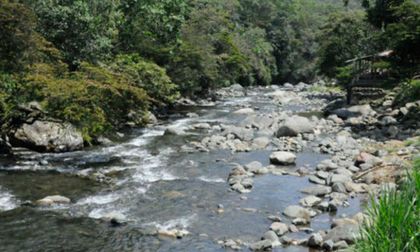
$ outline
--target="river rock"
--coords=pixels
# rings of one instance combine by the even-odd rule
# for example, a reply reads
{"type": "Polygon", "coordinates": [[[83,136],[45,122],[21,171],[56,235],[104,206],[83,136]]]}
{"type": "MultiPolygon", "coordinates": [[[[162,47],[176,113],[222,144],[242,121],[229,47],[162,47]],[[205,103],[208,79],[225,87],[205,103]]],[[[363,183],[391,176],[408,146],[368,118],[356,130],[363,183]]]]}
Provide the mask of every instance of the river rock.
{"type": "Polygon", "coordinates": [[[62,123],[46,121],[41,121],[37,120],[31,124],[25,123],[17,129],[15,131],[11,136],[12,145],[29,148],[36,151],[47,152],[62,152],[79,150],[83,148],[83,138],[81,133],[69,123],[62,123]]]}
{"type": "Polygon", "coordinates": [[[148,111],[146,114],[146,120],[148,124],[154,125],[158,124],[158,120],[157,118],[152,112],[148,111]]]}
{"type": "Polygon", "coordinates": [[[179,229],[164,230],[158,230],[158,234],[159,236],[163,236],[176,239],[180,239],[187,235],[189,235],[189,231],[183,229],[177,230],[179,229]]]}
{"type": "Polygon", "coordinates": [[[283,214],[288,217],[293,219],[296,218],[302,218],[308,220],[311,218],[311,212],[308,210],[300,206],[296,205],[290,205],[292,206],[288,206],[284,211],[283,214]]]}
{"type": "Polygon", "coordinates": [[[331,228],[334,228],[340,226],[352,225],[356,225],[360,224],[355,220],[350,218],[341,218],[337,219],[334,219],[332,223],[331,224],[331,228]]]}
{"type": "Polygon", "coordinates": [[[397,120],[394,117],[390,116],[386,116],[382,118],[380,122],[381,125],[386,126],[397,124],[397,120]]]}
{"type": "Polygon", "coordinates": [[[346,193],[347,191],[347,190],[346,186],[342,183],[334,183],[332,186],[332,190],[333,192],[342,193],[346,193]]]}
{"type": "Polygon", "coordinates": [[[276,133],[276,137],[291,137],[299,135],[297,134],[308,133],[312,133],[314,128],[314,123],[309,120],[308,118],[299,116],[293,116],[288,118],[282,123],[281,123],[279,128],[276,133]]]}
{"type": "Polygon", "coordinates": [[[192,125],[193,130],[194,129],[198,129],[205,130],[211,129],[211,125],[208,123],[199,123],[192,125]]]}
{"type": "Polygon", "coordinates": [[[334,242],[333,250],[347,249],[349,246],[346,241],[339,241],[335,243],[334,242]]]}
{"type": "Polygon", "coordinates": [[[327,179],[327,183],[328,185],[332,185],[336,183],[344,183],[352,181],[351,177],[346,175],[340,174],[331,174],[327,179]]]}
{"type": "Polygon", "coordinates": [[[288,232],[288,228],[287,224],[279,222],[275,222],[271,224],[270,229],[275,232],[278,236],[281,236],[288,232]]]}
{"type": "Polygon", "coordinates": [[[296,218],[292,220],[292,224],[299,226],[301,225],[305,225],[309,224],[309,220],[308,220],[304,218],[296,218]]]}
{"type": "Polygon", "coordinates": [[[318,176],[312,175],[308,177],[308,180],[313,183],[317,184],[324,185],[326,184],[325,180],[317,177],[318,176]]]}
{"type": "Polygon", "coordinates": [[[322,234],[316,233],[315,233],[311,235],[308,240],[308,245],[309,247],[313,247],[317,248],[321,247],[322,243],[323,243],[323,239],[321,235],[322,234]]]}
{"type": "Polygon", "coordinates": [[[56,204],[68,204],[72,201],[68,198],[63,196],[57,195],[53,195],[55,196],[48,196],[44,198],[37,201],[36,202],[37,205],[42,206],[50,206],[56,204]]]}
{"type": "Polygon", "coordinates": [[[279,240],[279,238],[275,232],[271,230],[269,231],[267,231],[263,236],[263,240],[267,240],[271,241],[273,247],[280,246],[281,244],[279,240]]]}
{"type": "Polygon", "coordinates": [[[311,195],[309,196],[308,196],[300,200],[300,204],[301,204],[305,207],[311,207],[318,204],[322,201],[322,199],[312,195],[311,195]]]}
{"type": "Polygon", "coordinates": [[[273,246],[272,241],[268,240],[262,240],[251,244],[250,247],[251,250],[256,251],[265,251],[270,249],[274,247],[273,246]]]}
{"type": "Polygon", "coordinates": [[[181,128],[176,126],[171,126],[169,127],[165,130],[164,135],[184,135],[185,133],[184,129],[181,128]]]}
{"type": "Polygon", "coordinates": [[[332,171],[338,169],[338,165],[335,163],[330,159],[328,159],[321,161],[317,166],[317,170],[326,171],[332,171]]]}
{"type": "Polygon", "coordinates": [[[251,145],[252,149],[258,150],[263,149],[265,149],[271,142],[271,140],[269,138],[265,137],[258,137],[253,140],[251,145]]]}
{"type": "Polygon", "coordinates": [[[368,185],[363,183],[355,183],[351,181],[344,183],[344,185],[345,187],[348,192],[360,193],[364,193],[367,192],[368,188],[368,185]]]}
{"type": "Polygon", "coordinates": [[[120,225],[126,223],[127,219],[125,215],[121,213],[116,211],[112,211],[102,216],[101,219],[105,221],[109,222],[113,225],[120,225]]]}
{"type": "Polygon", "coordinates": [[[345,241],[349,244],[353,244],[360,236],[360,228],[358,224],[345,224],[347,225],[343,225],[337,226],[330,230],[324,238],[326,240],[333,240],[334,242],[345,241]]]}
{"type": "Polygon", "coordinates": [[[368,164],[370,167],[381,163],[383,162],[382,159],[378,158],[371,154],[366,152],[361,152],[356,158],[355,165],[359,167],[361,167],[362,164],[368,164]]]}
{"type": "Polygon", "coordinates": [[[238,192],[241,193],[248,193],[251,191],[247,189],[242,185],[243,184],[237,183],[233,185],[232,188],[233,190],[238,192]]]}
{"type": "Polygon", "coordinates": [[[321,197],[325,196],[327,194],[331,193],[332,191],[331,187],[327,186],[319,185],[315,185],[313,186],[307,187],[301,190],[301,192],[308,194],[309,194],[321,197]]]}
{"type": "Polygon", "coordinates": [[[270,155],[270,161],[272,164],[285,165],[290,165],[295,163],[296,159],[296,155],[290,152],[278,151],[280,152],[275,152],[270,155]]]}
{"type": "Polygon", "coordinates": [[[264,96],[267,96],[271,98],[277,102],[282,104],[286,104],[290,102],[292,100],[296,100],[301,98],[295,93],[282,90],[277,90],[275,91],[267,94],[264,96]]]}
{"type": "Polygon", "coordinates": [[[371,106],[367,104],[368,105],[358,105],[346,108],[341,108],[333,111],[333,115],[334,114],[343,119],[347,119],[351,117],[368,116],[370,115],[373,116],[377,113],[371,108],[371,106]]]}
{"type": "Polygon", "coordinates": [[[224,126],[223,131],[223,136],[233,135],[234,137],[235,138],[244,141],[249,141],[253,139],[254,135],[254,133],[252,129],[249,129],[241,127],[231,125],[229,126],[224,126]]]}
{"type": "Polygon", "coordinates": [[[263,166],[260,162],[256,161],[254,161],[252,162],[247,164],[243,167],[247,170],[246,171],[254,173],[258,173],[259,170],[263,168],[263,166]]]}
{"type": "Polygon", "coordinates": [[[242,108],[244,109],[240,109],[233,112],[235,114],[252,114],[256,112],[251,108],[242,108]]]}
{"type": "Polygon", "coordinates": [[[329,177],[330,173],[323,171],[317,171],[316,174],[316,176],[324,180],[325,180],[329,177]]]}
{"type": "Polygon", "coordinates": [[[322,247],[325,251],[332,251],[334,248],[334,242],[331,240],[327,240],[323,242],[322,247]]]}

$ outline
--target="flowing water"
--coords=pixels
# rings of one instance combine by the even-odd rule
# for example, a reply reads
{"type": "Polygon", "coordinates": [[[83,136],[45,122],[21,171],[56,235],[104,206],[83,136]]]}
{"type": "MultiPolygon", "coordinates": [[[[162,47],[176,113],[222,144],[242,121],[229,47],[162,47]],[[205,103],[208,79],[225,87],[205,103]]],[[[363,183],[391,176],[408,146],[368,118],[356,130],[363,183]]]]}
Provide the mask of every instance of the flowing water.
{"type": "MultiPolygon", "coordinates": [[[[186,127],[195,123],[206,122],[212,124],[235,124],[244,119],[244,115],[236,115],[232,113],[240,105],[245,104],[260,108],[261,113],[277,110],[278,106],[259,91],[244,97],[226,99],[212,107],[191,107],[182,112],[193,111],[200,116],[196,118],[184,118],[177,116],[170,118],[162,125],[151,128],[126,132],[124,141],[105,147],[97,147],[77,152],[60,154],[40,154],[23,151],[13,160],[0,160],[0,251],[226,251],[216,241],[227,239],[238,239],[248,242],[256,241],[268,228],[271,222],[266,216],[280,213],[288,205],[297,204],[302,195],[298,190],[310,184],[305,177],[267,175],[255,177],[253,190],[244,198],[239,194],[231,191],[226,181],[234,163],[245,164],[256,160],[268,166],[270,150],[235,153],[226,150],[212,151],[208,153],[187,153],[180,150],[187,141],[202,139],[207,133],[200,131],[190,131],[185,136],[163,135],[167,126],[186,127]],[[72,204],[52,207],[31,207],[21,203],[39,199],[49,195],[62,195],[71,198],[72,204]],[[179,240],[150,235],[147,227],[157,227],[161,229],[179,228],[188,230],[190,234],[179,240]],[[128,224],[115,227],[101,219],[111,213],[124,216],[128,224]],[[84,174],[106,174],[112,177],[111,183],[101,183],[85,178],[84,174]],[[224,206],[224,214],[218,214],[217,210],[219,204],[224,206]],[[40,160],[47,160],[49,165],[39,165],[40,160]]],[[[329,157],[307,150],[298,154],[296,168],[305,165],[313,169],[321,160],[329,157]]],[[[333,216],[324,213],[313,220],[311,226],[315,230],[328,228],[333,216]]],[[[360,207],[359,199],[354,199],[349,208],[338,209],[338,215],[356,213],[360,207]]],[[[292,246],[276,248],[275,251],[308,251],[308,248],[292,246]]],[[[285,108],[298,113],[308,113],[306,106],[292,106],[285,108]]],[[[302,237],[306,234],[298,233],[294,237],[302,237]]]]}

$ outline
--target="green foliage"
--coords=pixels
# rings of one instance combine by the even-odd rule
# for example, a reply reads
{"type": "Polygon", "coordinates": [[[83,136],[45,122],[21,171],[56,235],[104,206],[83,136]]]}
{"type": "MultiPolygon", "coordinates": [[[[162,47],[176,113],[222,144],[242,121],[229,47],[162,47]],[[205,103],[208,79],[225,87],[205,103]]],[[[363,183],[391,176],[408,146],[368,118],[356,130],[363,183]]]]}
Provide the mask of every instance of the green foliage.
{"type": "Polygon", "coordinates": [[[37,35],[34,30],[36,26],[36,19],[34,13],[28,8],[22,4],[10,2],[9,0],[0,0],[0,71],[5,71],[9,72],[14,71],[20,71],[24,69],[26,65],[32,62],[36,54],[36,39],[37,35]]]}
{"type": "MultiPolygon", "coordinates": [[[[248,76],[252,80],[247,82],[251,85],[268,85],[272,83],[272,76],[275,76],[277,73],[277,68],[275,59],[273,55],[274,50],[271,44],[267,39],[266,31],[260,28],[251,28],[242,33],[238,34],[235,42],[238,48],[238,52],[246,56],[247,64],[249,64],[249,72],[242,73],[243,75],[248,76]]],[[[246,65],[246,62],[243,62],[242,65],[246,65]]]]}
{"type": "Polygon", "coordinates": [[[130,112],[137,112],[139,121],[135,122],[139,124],[145,123],[142,120],[143,115],[147,110],[149,103],[149,98],[146,93],[142,88],[130,85],[126,78],[105,68],[98,67],[85,63],[81,63],[80,72],[68,73],[63,76],[58,76],[54,73],[58,70],[52,66],[44,64],[40,64],[34,65],[30,72],[24,79],[24,85],[28,87],[24,91],[23,95],[42,102],[43,105],[50,115],[56,118],[71,122],[82,130],[86,141],[90,141],[92,136],[97,136],[115,127],[120,127],[123,123],[127,121],[127,117],[130,112]]]}
{"type": "Polygon", "coordinates": [[[274,53],[277,63],[278,75],[276,79],[281,82],[288,81],[294,82],[303,81],[311,81],[315,76],[317,67],[316,62],[319,46],[317,40],[317,35],[321,26],[325,24],[328,14],[343,9],[342,3],[310,0],[301,0],[297,1],[274,1],[277,9],[276,16],[269,29],[270,40],[274,48],[274,53]]]}
{"type": "Polygon", "coordinates": [[[420,193],[420,157],[414,161],[414,167],[406,182],[402,185],[399,191],[391,190],[382,194],[378,202],[372,201],[372,206],[368,213],[371,220],[364,226],[362,234],[362,240],[356,243],[356,250],[366,252],[370,251],[375,252],[399,251],[406,252],[417,251],[420,246],[420,203],[418,196],[420,193]]]}
{"type": "MultiPolygon", "coordinates": [[[[369,25],[364,22],[364,14],[360,12],[333,13],[322,28],[318,40],[320,44],[318,65],[319,64],[319,72],[329,77],[335,77],[338,73],[338,68],[346,65],[345,61],[360,56],[371,54],[375,52],[372,39],[373,29],[369,27],[369,25]]],[[[341,69],[340,75],[343,75],[343,69],[341,69]]]]}
{"type": "Polygon", "coordinates": [[[86,1],[78,0],[74,1],[62,0],[36,0],[34,1],[26,1],[34,10],[38,17],[40,33],[58,49],[63,53],[65,61],[69,64],[71,69],[76,69],[82,61],[97,62],[110,57],[111,50],[118,34],[117,26],[120,23],[121,15],[118,10],[118,1],[110,0],[98,0],[86,1]]]}
{"type": "Polygon", "coordinates": [[[395,100],[395,104],[403,105],[404,104],[408,102],[412,102],[418,100],[420,96],[420,80],[412,80],[410,81],[404,82],[400,88],[400,91],[397,96],[395,100]]]}
{"type": "Polygon", "coordinates": [[[176,85],[172,81],[166,73],[165,69],[153,63],[146,61],[137,55],[119,55],[116,59],[112,61],[112,70],[123,75],[127,78],[129,83],[135,87],[139,87],[147,91],[148,94],[152,99],[156,105],[170,104],[174,102],[179,96],[176,85]]]}
{"type": "Polygon", "coordinates": [[[17,105],[22,98],[19,94],[19,86],[18,81],[15,76],[10,74],[0,73],[0,119],[1,125],[0,130],[6,130],[10,125],[13,120],[16,116],[15,111],[17,105]]]}
{"type": "Polygon", "coordinates": [[[370,23],[374,25],[378,28],[384,29],[387,25],[396,21],[394,14],[394,9],[406,1],[407,0],[363,0],[363,5],[366,9],[368,15],[368,19],[370,23]]]}
{"type": "Polygon", "coordinates": [[[349,66],[338,67],[336,70],[336,78],[337,78],[339,83],[341,86],[345,86],[349,84],[352,80],[354,73],[354,69],[352,65],[347,65],[349,66]]]}
{"type": "Polygon", "coordinates": [[[412,2],[413,1],[406,1],[396,8],[393,9],[393,15],[395,22],[389,24],[386,29],[385,33],[383,35],[384,40],[388,41],[390,48],[394,49],[396,55],[393,59],[393,67],[397,69],[401,75],[410,77],[417,73],[415,72],[420,70],[420,5],[412,2]]]}
{"type": "Polygon", "coordinates": [[[120,50],[127,52],[133,52],[138,53],[147,58],[151,58],[161,64],[165,63],[171,55],[174,48],[178,45],[181,27],[184,22],[189,9],[186,0],[144,0],[140,1],[134,0],[121,0],[121,9],[124,14],[124,20],[120,26],[119,43],[120,50]]]}
{"type": "Polygon", "coordinates": [[[206,90],[228,85],[239,82],[244,85],[271,84],[272,76],[276,74],[276,65],[271,44],[268,40],[266,30],[254,26],[250,23],[248,27],[238,27],[236,16],[241,11],[239,2],[233,1],[212,1],[198,0],[193,2],[194,7],[187,20],[181,27],[180,44],[167,66],[169,74],[175,83],[179,84],[181,92],[191,95],[205,92],[206,90]]]}
{"type": "MultiPolygon", "coordinates": [[[[231,76],[222,76],[223,72],[220,66],[230,61],[235,68],[234,62],[244,62],[240,58],[231,40],[231,27],[229,27],[229,12],[225,9],[219,7],[217,1],[192,11],[189,16],[189,22],[182,24],[180,38],[182,42],[168,66],[169,74],[180,87],[181,91],[187,94],[194,94],[223,85],[223,83],[230,82],[232,78],[231,76]],[[206,23],[201,21],[206,19],[206,23]]],[[[241,67],[237,67],[236,72],[241,67]]]]}

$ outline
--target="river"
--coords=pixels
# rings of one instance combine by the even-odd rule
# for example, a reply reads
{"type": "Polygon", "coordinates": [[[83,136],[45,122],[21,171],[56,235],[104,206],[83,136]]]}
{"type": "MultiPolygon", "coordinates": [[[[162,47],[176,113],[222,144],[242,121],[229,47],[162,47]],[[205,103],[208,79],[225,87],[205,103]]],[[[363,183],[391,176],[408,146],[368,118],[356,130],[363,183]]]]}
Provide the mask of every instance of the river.
{"type": "MultiPolygon", "coordinates": [[[[311,184],[306,176],[266,174],[254,177],[254,184],[250,193],[242,194],[231,191],[227,179],[236,162],[243,165],[256,160],[268,166],[272,148],[235,153],[230,150],[213,150],[209,152],[186,152],[183,147],[186,143],[199,140],[212,133],[205,130],[190,130],[189,126],[199,123],[214,125],[227,124],[238,125],[248,116],[232,113],[245,105],[257,109],[257,113],[268,113],[281,110],[308,116],[318,115],[310,105],[291,102],[290,106],[281,106],[265,95],[273,89],[251,89],[246,96],[225,98],[217,102],[215,106],[190,106],[174,114],[161,124],[150,128],[127,131],[122,139],[109,146],[93,147],[78,152],[57,154],[42,154],[21,150],[14,159],[4,159],[0,161],[0,251],[227,251],[217,241],[229,239],[240,240],[246,243],[257,241],[268,229],[271,223],[267,216],[278,215],[289,205],[297,204],[304,195],[299,190],[311,184]],[[24,203],[28,201],[35,201],[49,195],[62,195],[71,199],[72,204],[47,207],[34,207],[24,203]],[[187,230],[189,234],[180,239],[158,236],[151,232],[151,227],[162,230],[179,229],[187,230]],[[102,219],[110,214],[124,219],[127,224],[116,226],[102,219]],[[188,129],[184,135],[164,135],[166,127],[175,127],[188,129]],[[186,112],[195,112],[199,117],[185,117],[186,112]]],[[[356,214],[360,209],[362,202],[358,197],[350,200],[350,207],[341,208],[334,214],[326,213],[316,216],[309,227],[315,230],[328,229],[333,217],[356,214]]],[[[284,168],[294,170],[298,167],[304,166],[313,170],[319,162],[330,157],[314,151],[310,148],[304,148],[297,156],[296,166],[284,168]]],[[[275,247],[274,251],[314,251],[302,246],[275,247]]],[[[302,238],[308,235],[304,232],[291,233],[289,237],[302,238]]],[[[247,246],[241,246],[241,250],[248,251],[247,246]]],[[[325,102],[319,99],[318,104],[325,102]]]]}

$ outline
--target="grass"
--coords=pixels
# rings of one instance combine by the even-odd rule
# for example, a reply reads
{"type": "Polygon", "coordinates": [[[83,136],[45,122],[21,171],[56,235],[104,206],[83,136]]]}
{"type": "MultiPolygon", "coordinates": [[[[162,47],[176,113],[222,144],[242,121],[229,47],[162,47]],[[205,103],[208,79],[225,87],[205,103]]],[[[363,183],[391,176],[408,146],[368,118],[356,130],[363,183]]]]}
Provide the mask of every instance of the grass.
{"type": "Polygon", "coordinates": [[[420,190],[420,158],[415,159],[412,172],[408,174],[407,178],[398,191],[394,190],[389,190],[383,193],[378,201],[372,200],[372,206],[368,211],[370,221],[362,226],[362,238],[355,246],[355,251],[372,252],[412,252],[420,251],[420,203],[418,197],[420,190]]]}

